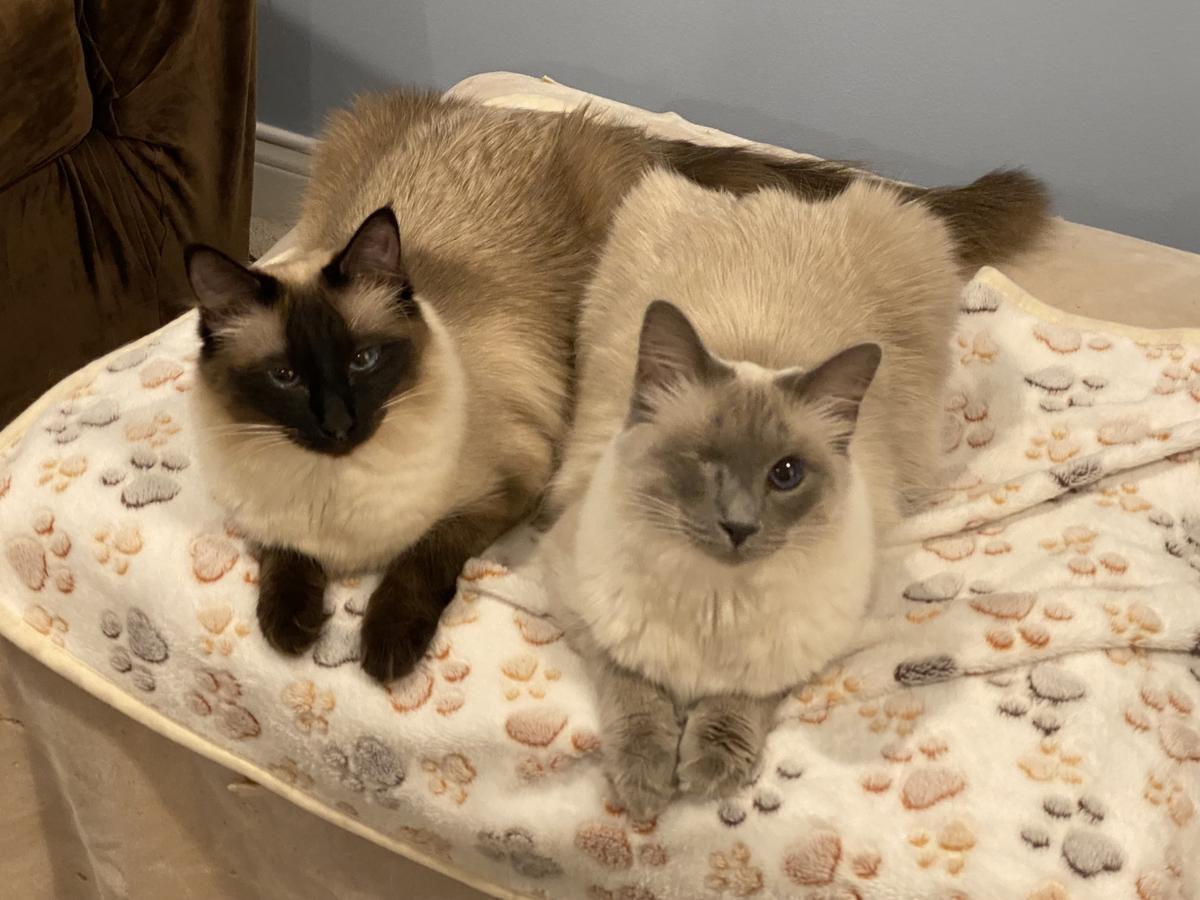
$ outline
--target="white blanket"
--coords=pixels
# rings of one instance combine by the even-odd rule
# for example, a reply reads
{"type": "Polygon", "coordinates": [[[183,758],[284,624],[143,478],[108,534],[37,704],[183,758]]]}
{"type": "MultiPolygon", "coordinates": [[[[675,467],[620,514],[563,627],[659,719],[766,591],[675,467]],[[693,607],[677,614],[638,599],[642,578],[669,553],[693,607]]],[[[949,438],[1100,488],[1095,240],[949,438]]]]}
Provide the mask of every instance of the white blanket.
{"type": "Polygon", "coordinates": [[[157,730],[245,774],[327,818],[422,862],[508,895],[624,900],[711,897],[1183,897],[1200,889],[1200,738],[1200,334],[1134,332],[1057,315],[987,269],[965,292],[945,428],[947,489],[933,508],[905,523],[888,553],[875,622],[887,639],[853,655],[786,703],[757,784],[727,804],[678,803],[650,830],[636,829],[606,801],[591,692],[556,626],[543,618],[536,566],[513,571],[482,561],[470,564],[424,670],[388,691],[372,684],[354,664],[358,618],[373,579],[336,585],[329,632],[308,658],[287,660],[266,648],[254,624],[256,566],[209,497],[193,459],[193,431],[186,400],[197,345],[190,315],[74,378],[0,464],[0,632],[81,686],[157,730]]]}

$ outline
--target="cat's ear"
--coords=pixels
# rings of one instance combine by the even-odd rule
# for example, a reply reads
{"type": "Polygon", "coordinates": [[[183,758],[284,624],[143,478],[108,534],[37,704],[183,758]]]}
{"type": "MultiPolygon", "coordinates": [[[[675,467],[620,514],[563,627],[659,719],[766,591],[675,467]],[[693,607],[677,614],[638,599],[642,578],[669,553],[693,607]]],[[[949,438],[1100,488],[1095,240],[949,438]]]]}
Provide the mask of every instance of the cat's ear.
{"type": "Polygon", "coordinates": [[[377,210],[364,220],[346,246],[329,267],[328,273],[337,281],[362,277],[382,278],[407,284],[408,279],[401,260],[401,246],[398,222],[390,207],[384,207],[377,210]]]}
{"type": "Polygon", "coordinates": [[[277,284],[273,278],[262,273],[252,271],[214,248],[205,245],[191,244],[185,250],[185,268],[203,320],[209,328],[214,327],[221,321],[232,317],[255,305],[270,305],[275,297],[277,284]]]}
{"type": "Polygon", "coordinates": [[[728,368],[709,353],[688,318],[675,305],[663,300],[655,300],[646,309],[640,335],[630,421],[634,423],[646,421],[652,416],[654,400],[684,383],[701,383],[713,380],[729,372],[728,368]]]}
{"type": "Polygon", "coordinates": [[[882,358],[882,348],[876,343],[862,343],[843,350],[807,372],[787,372],[777,376],[777,383],[787,390],[809,401],[818,403],[846,425],[845,434],[838,439],[836,450],[845,452],[857,420],[861,403],[876,374],[882,358]]]}

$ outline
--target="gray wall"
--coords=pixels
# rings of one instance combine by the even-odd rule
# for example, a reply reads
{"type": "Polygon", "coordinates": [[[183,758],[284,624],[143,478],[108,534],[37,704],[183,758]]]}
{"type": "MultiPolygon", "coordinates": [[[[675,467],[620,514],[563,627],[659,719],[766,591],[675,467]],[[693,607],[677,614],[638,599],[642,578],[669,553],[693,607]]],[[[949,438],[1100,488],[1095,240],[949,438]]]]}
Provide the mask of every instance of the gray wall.
{"type": "Polygon", "coordinates": [[[444,88],[473,73],[500,69],[554,77],[567,84],[654,110],[667,110],[734,133],[826,156],[866,161],[888,175],[927,184],[965,181],[996,165],[1025,164],[1051,183],[1060,212],[1071,219],[1200,252],[1200,3],[1195,0],[942,0],[822,3],[797,0],[573,0],[260,0],[259,119],[285,128],[315,134],[325,111],[363,90],[405,82],[444,88]]]}

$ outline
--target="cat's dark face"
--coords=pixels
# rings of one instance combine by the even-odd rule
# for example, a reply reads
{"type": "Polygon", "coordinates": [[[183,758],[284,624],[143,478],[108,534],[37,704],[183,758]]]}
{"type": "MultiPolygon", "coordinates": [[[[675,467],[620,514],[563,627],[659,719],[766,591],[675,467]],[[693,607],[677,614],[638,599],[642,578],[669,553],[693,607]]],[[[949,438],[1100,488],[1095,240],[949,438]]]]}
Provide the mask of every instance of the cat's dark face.
{"type": "Polygon", "coordinates": [[[872,344],[850,348],[809,372],[738,371],[710,356],[684,315],[660,300],[648,309],[643,329],[630,423],[619,451],[631,510],[652,526],[683,539],[713,557],[734,564],[762,559],[829,526],[850,478],[846,457],[859,405],[880,361],[880,348],[872,344]]]}
{"type": "Polygon", "coordinates": [[[247,269],[209,247],[189,247],[186,267],[200,306],[201,374],[235,421],[249,428],[272,429],[310,451],[337,456],[349,453],[371,437],[386,414],[389,402],[411,390],[417,383],[428,333],[401,265],[398,230],[391,210],[383,209],[369,217],[342,252],[316,274],[298,280],[247,269]]]}

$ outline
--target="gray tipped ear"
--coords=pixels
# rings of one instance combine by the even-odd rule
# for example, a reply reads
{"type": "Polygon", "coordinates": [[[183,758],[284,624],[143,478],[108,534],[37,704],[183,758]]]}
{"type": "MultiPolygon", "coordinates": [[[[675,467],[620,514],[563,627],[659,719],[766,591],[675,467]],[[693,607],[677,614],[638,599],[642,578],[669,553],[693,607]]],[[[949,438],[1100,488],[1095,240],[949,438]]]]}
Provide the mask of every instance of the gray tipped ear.
{"type": "Polygon", "coordinates": [[[210,327],[221,319],[230,317],[255,304],[269,305],[275,298],[276,282],[268,276],[252,271],[214,248],[205,245],[191,244],[185,250],[185,268],[203,320],[210,327]]]}
{"type": "Polygon", "coordinates": [[[641,330],[630,418],[633,423],[647,421],[652,415],[655,398],[683,383],[704,383],[729,374],[729,369],[709,353],[689,320],[675,305],[663,300],[655,300],[646,309],[641,330]]]}
{"type": "Polygon", "coordinates": [[[371,214],[359,227],[352,238],[327,271],[336,281],[364,277],[382,278],[400,281],[407,284],[408,278],[401,261],[401,246],[398,222],[390,207],[383,207],[371,214]]]}
{"type": "Polygon", "coordinates": [[[838,448],[841,453],[845,451],[857,420],[861,403],[876,374],[882,358],[882,348],[876,343],[863,343],[848,348],[834,355],[812,370],[801,373],[788,372],[777,377],[777,384],[807,400],[824,403],[835,416],[847,423],[846,433],[838,448]]]}

